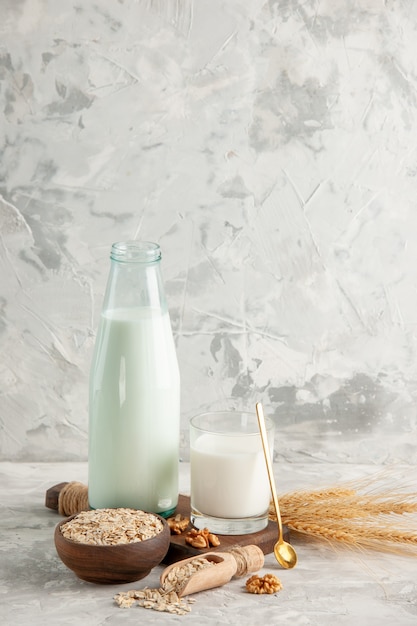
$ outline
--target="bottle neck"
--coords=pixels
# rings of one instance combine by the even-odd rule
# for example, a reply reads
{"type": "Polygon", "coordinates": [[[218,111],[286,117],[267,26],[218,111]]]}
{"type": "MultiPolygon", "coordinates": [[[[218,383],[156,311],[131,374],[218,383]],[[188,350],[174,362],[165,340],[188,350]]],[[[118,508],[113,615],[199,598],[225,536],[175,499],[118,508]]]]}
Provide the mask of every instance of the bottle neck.
{"type": "Polygon", "coordinates": [[[111,261],[110,271],[103,306],[103,311],[120,309],[149,308],[156,309],[166,312],[167,307],[160,265],[161,251],[159,245],[149,242],[128,241],[113,244],[110,255],[111,261]]]}
{"type": "Polygon", "coordinates": [[[134,241],[129,241],[125,242],[117,242],[112,245],[110,256],[111,260],[123,264],[143,263],[147,264],[160,261],[161,257],[161,250],[158,244],[150,242],[134,241]]]}

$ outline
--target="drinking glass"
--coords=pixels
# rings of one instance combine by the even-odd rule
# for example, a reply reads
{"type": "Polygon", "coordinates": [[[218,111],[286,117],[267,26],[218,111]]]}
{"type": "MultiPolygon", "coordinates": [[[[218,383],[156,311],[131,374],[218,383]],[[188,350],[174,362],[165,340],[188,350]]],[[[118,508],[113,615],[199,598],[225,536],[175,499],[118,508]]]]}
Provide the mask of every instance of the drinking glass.
{"type": "MultiPolygon", "coordinates": [[[[190,463],[191,485],[191,521],[198,530],[207,527],[212,533],[228,535],[243,535],[263,530],[268,525],[268,516],[271,494],[257,418],[255,413],[236,411],[204,412],[190,419],[190,463]]],[[[274,427],[273,421],[266,417],[268,440],[272,457],[273,453],[274,427]]]]}

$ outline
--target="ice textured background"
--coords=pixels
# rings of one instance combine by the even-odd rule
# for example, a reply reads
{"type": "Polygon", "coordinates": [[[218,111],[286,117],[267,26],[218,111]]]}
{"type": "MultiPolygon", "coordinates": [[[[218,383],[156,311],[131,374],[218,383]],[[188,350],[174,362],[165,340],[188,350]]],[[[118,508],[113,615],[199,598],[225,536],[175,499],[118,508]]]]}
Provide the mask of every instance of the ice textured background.
{"type": "Polygon", "coordinates": [[[163,270],[182,375],[182,446],[187,455],[188,418],[209,406],[252,408],[258,399],[277,422],[278,455],[289,461],[417,463],[417,323],[417,4],[411,0],[82,0],[0,0],[0,459],[18,461],[85,460],[87,455],[88,373],[113,241],[138,238],[160,242],[163,253],[163,270]]]}

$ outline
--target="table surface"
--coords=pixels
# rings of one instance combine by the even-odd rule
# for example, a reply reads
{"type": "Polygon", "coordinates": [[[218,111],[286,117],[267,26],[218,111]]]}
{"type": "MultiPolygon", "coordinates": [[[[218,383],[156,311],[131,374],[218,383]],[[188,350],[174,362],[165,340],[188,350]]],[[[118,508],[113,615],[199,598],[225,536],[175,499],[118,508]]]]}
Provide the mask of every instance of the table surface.
{"type": "MultiPolygon", "coordinates": [[[[147,578],[129,585],[101,586],[81,581],[59,561],[53,542],[53,530],[61,517],[44,507],[45,491],[60,481],[77,480],[86,483],[87,463],[48,463],[42,464],[0,463],[0,622],[3,626],[85,624],[92,626],[104,624],[176,624],[182,623],[209,624],[277,624],[334,626],[343,625],[366,626],[387,625],[404,626],[417,624],[417,558],[339,549],[307,539],[292,538],[300,559],[294,570],[282,570],[271,555],[267,555],[261,574],[274,573],[282,581],[283,589],[278,594],[259,596],[246,593],[244,589],[245,579],[233,579],[226,586],[194,595],[191,613],[183,616],[171,615],[137,607],[119,609],[112,598],[119,591],[158,586],[162,566],[155,568],[147,578]]],[[[281,467],[275,464],[278,492],[327,486],[376,473],[379,467],[335,464],[289,465],[281,467]]],[[[180,485],[182,493],[189,493],[189,467],[186,463],[180,465],[180,485]]],[[[416,468],[396,467],[396,474],[416,484],[416,468]]]]}

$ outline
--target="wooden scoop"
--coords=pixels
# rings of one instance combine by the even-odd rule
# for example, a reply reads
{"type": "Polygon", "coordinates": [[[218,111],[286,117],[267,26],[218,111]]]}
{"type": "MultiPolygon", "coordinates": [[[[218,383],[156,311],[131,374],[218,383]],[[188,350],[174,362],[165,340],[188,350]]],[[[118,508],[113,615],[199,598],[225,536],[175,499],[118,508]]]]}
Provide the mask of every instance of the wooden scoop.
{"type": "Polygon", "coordinates": [[[194,556],[190,558],[179,561],[167,567],[161,574],[160,581],[163,588],[169,590],[169,574],[173,574],[172,586],[179,596],[181,597],[220,586],[230,581],[233,576],[242,576],[249,572],[257,571],[264,565],[264,554],[258,546],[253,545],[243,547],[239,547],[229,552],[210,552],[204,553],[199,557],[194,556]],[[190,575],[185,577],[182,582],[175,583],[176,579],[174,569],[178,570],[184,566],[185,572],[187,564],[200,558],[210,560],[214,565],[196,571],[190,575]]]}

